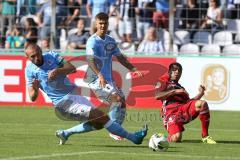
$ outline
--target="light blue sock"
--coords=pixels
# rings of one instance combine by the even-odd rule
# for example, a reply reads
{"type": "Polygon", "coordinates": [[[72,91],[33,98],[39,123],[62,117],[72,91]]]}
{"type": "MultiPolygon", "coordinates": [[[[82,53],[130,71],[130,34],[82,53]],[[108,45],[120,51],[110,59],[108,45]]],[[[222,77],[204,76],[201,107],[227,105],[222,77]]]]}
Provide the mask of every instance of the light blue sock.
{"type": "Polygon", "coordinates": [[[104,128],[105,128],[111,133],[127,139],[133,142],[134,144],[137,140],[137,139],[136,135],[133,134],[126,131],[121,125],[117,123],[112,121],[113,120],[109,120],[104,126],[104,128]]]}
{"type": "Polygon", "coordinates": [[[118,123],[118,124],[122,125],[123,121],[124,121],[126,112],[126,108],[122,108],[122,106],[121,108],[122,102],[113,102],[111,105],[110,110],[108,114],[111,120],[118,123]]]}
{"type": "Polygon", "coordinates": [[[78,134],[88,132],[95,130],[96,130],[93,126],[86,122],[85,122],[83,123],[82,123],[71,128],[64,130],[64,132],[65,136],[69,137],[70,135],[78,133],[78,134]]]}

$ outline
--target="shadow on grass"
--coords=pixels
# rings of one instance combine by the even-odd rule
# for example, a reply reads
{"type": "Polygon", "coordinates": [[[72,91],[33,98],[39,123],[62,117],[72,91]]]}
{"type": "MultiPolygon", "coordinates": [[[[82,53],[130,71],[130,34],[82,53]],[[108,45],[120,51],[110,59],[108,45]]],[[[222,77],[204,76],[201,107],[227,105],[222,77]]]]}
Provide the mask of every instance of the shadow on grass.
{"type": "MultiPolygon", "coordinates": [[[[219,144],[240,144],[240,141],[229,141],[221,140],[217,140],[215,141],[219,144]]],[[[202,143],[201,140],[183,140],[182,144],[183,143],[202,143]]]]}
{"type": "Polygon", "coordinates": [[[221,141],[217,141],[217,143],[226,144],[240,144],[240,141],[231,141],[219,140],[221,141]]]}

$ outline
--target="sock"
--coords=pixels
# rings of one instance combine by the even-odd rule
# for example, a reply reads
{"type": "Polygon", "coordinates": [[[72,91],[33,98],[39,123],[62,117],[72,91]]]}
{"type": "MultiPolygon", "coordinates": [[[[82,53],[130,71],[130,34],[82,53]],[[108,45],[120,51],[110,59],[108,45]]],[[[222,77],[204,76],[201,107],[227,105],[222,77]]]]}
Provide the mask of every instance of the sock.
{"type": "Polygon", "coordinates": [[[111,120],[118,123],[118,124],[122,125],[123,121],[124,121],[126,112],[126,108],[124,107],[122,107],[122,102],[113,102],[111,105],[110,109],[109,114],[108,114],[111,120]]]}
{"type": "Polygon", "coordinates": [[[133,134],[126,131],[121,125],[117,123],[112,121],[113,120],[109,120],[104,126],[104,128],[105,128],[111,133],[127,139],[133,142],[134,144],[137,140],[137,137],[133,134]]]}
{"type": "Polygon", "coordinates": [[[82,123],[71,128],[64,130],[64,132],[65,136],[69,137],[70,135],[78,133],[78,134],[88,132],[95,130],[96,130],[93,126],[86,122],[85,122],[83,123],[82,123]]]}
{"type": "Polygon", "coordinates": [[[210,120],[210,115],[209,110],[205,109],[202,111],[200,111],[199,116],[200,122],[201,120],[202,130],[202,137],[204,137],[208,136],[208,131],[210,120]]]}

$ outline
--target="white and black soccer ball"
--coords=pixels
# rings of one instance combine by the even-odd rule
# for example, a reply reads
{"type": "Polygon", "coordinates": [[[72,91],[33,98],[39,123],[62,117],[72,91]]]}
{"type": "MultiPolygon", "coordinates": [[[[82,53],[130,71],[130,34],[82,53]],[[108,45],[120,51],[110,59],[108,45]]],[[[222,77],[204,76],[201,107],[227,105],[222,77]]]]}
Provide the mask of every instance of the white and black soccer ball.
{"type": "Polygon", "coordinates": [[[168,140],[166,136],[160,133],[156,133],[152,135],[149,141],[149,148],[153,150],[154,151],[165,151],[169,148],[169,144],[168,140]]]}

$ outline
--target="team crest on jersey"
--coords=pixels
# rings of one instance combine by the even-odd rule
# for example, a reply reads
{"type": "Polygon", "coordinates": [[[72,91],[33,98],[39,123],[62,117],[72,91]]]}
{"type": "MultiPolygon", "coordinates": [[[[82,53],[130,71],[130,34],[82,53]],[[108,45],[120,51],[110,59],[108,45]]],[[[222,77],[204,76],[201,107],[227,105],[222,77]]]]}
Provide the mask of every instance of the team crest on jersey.
{"type": "Polygon", "coordinates": [[[202,71],[202,82],[205,86],[206,87],[205,94],[204,96],[205,100],[217,103],[220,103],[224,101],[228,98],[229,88],[229,71],[223,65],[219,64],[208,64],[202,71]]]}
{"type": "Polygon", "coordinates": [[[52,65],[54,63],[52,61],[48,60],[47,63],[48,65],[52,65]]]}
{"type": "Polygon", "coordinates": [[[116,44],[112,42],[110,42],[106,44],[105,47],[104,47],[107,52],[111,52],[116,48],[116,44]]]}

